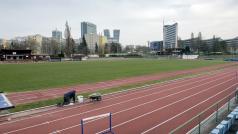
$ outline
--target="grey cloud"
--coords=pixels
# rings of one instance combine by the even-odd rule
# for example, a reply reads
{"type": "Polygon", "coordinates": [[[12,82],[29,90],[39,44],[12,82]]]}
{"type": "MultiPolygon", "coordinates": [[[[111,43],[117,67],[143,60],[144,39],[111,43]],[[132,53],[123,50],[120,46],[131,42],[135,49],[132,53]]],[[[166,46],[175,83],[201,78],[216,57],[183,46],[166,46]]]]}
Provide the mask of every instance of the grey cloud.
{"type": "Polygon", "coordinates": [[[162,22],[164,17],[166,21],[176,20],[179,24],[179,36],[183,38],[188,38],[191,32],[203,32],[204,37],[210,37],[214,34],[227,38],[236,36],[238,29],[234,24],[237,24],[238,12],[238,0],[213,0],[211,1],[203,0],[128,0],[2,0],[0,3],[0,14],[1,18],[0,25],[0,38],[3,37],[11,38],[15,36],[38,33],[43,35],[50,36],[52,30],[57,27],[64,32],[64,25],[66,20],[68,20],[75,38],[78,38],[80,34],[80,21],[90,21],[97,24],[99,33],[105,28],[111,29],[116,28],[121,29],[121,40],[123,44],[129,44],[133,42],[137,44],[145,44],[146,41],[151,40],[162,40],[162,22]],[[201,10],[199,7],[205,6],[201,10]]]}

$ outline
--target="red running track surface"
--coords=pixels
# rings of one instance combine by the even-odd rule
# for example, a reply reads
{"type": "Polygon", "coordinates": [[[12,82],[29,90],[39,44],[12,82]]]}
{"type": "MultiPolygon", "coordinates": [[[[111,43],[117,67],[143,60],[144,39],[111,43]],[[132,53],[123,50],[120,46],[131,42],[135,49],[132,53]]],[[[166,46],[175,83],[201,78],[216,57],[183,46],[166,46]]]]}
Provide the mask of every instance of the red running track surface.
{"type": "MultiPolygon", "coordinates": [[[[237,78],[236,74],[238,70],[235,68],[226,68],[228,69],[221,70],[214,74],[209,74],[193,78],[191,78],[174,81],[167,83],[157,84],[134,91],[130,91],[104,96],[102,102],[91,103],[60,108],[17,120],[14,120],[0,124],[0,133],[11,134],[46,134],[54,132],[65,134],[77,134],[81,133],[80,124],[81,119],[110,112],[112,113],[113,131],[117,134],[133,134],[142,133],[155,134],[160,133],[164,134],[168,133],[172,130],[196,115],[219,100],[232,93],[237,88],[237,78]]],[[[100,132],[106,129],[108,121],[104,119],[93,121],[85,124],[85,134],[92,134],[100,132]]],[[[191,128],[197,124],[192,124],[188,127],[191,128]]],[[[190,129],[186,129],[181,133],[184,133],[190,129]]],[[[210,115],[209,114],[203,117],[204,118],[210,115]]]]}
{"type": "Polygon", "coordinates": [[[44,90],[32,91],[13,93],[9,93],[7,96],[13,104],[17,105],[20,104],[28,103],[47,99],[50,99],[63,96],[63,94],[73,89],[77,91],[77,93],[91,92],[94,91],[101,89],[106,89],[131,84],[141,83],[149,81],[158,80],[175,76],[189,74],[194,74],[209,71],[215,70],[216,69],[229,67],[234,65],[238,65],[235,63],[226,63],[228,64],[217,65],[209,67],[205,67],[196,69],[177,71],[164,73],[149,75],[133,77],[130,78],[113,80],[91,84],[83,84],[69,87],[55,88],[44,90]]]}

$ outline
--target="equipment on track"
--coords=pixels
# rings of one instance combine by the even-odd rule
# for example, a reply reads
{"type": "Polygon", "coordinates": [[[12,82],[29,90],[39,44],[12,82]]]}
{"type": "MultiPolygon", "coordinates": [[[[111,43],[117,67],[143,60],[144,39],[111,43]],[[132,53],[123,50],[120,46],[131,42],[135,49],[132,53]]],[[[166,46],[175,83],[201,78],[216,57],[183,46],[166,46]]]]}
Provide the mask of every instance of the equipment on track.
{"type": "Polygon", "coordinates": [[[8,99],[4,93],[2,92],[0,92],[0,110],[5,110],[10,109],[15,107],[8,99]]]}
{"type": "Polygon", "coordinates": [[[91,94],[87,97],[92,101],[101,101],[102,99],[102,95],[99,93],[94,93],[92,94],[91,94]]]}
{"type": "Polygon", "coordinates": [[[107,114],[103,114],[99,115],[86,118],[82,119],[81,120],[81,134],[84,134],[84,128],[85,130],[84,125],[84,123],[87,122],[93,121],[108,117],[109,119],[109,126],[107,127],[109,127],[107,131],[101,133],[104,134],[109,133],[114,134],[114,132],[112,130],[112,114],[110,113],[105,113],[107,114]]]}
{"type": "Polygon", "coordinates": [[[9,120],[7,121],[11,120],[11,116],[10,118],[9,113],[8,109],[16,108],[15,107],[9,100],[3,92],[0,92],[0,122],[2,121],[9,120]]]}

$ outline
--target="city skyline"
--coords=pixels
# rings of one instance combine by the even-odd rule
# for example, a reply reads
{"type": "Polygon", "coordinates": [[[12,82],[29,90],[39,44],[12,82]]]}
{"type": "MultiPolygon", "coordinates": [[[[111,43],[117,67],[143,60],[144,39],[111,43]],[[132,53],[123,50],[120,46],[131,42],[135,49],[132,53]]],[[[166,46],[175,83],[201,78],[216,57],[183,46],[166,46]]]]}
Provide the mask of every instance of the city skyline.
{"type": "Polygon", "coordinates": [[[163,40],[163,18],[167,24],[174,21],[179,23],[178,34],[182,39],[190,38],[191,32],[197,33],[202,32],[203,38],[210,38],[214,35],[224,38],[224,39],[237,37],[238,27],[234,24],[238,24],[238,2],[235,0],[215,0],[211,1],[199,0],[178,0],[174,1],[170,0],[166,1],[161,1],[153,0],[147,1],[137,0],[133,1],[119,0],[106,0],[102,2],[94,0],[82,0],[78,1],[74,0],[57,0],[48,1],[44,0],[40,1],[27,0],[21,1],[10,0],[8,1],[0,1],[0,13],[1,17],[0,28],[0,38],[5,38],[9,39],[19,36],[24,36],[36,34],[40,34],[44,36],[51,36],[51,31],[56,28],[61,31],[64,31],[64,24],[67,19],[72,30],[72,36],[76,39],[80,37],[81,33],[80,23],[84,21],[88,21],[96,24],[98,28],[98,32],[103,32],[104,28],[113,29],[121,29],[121,39],[122,44],[139,44],[144,45],[149,40],[163,40]]]}

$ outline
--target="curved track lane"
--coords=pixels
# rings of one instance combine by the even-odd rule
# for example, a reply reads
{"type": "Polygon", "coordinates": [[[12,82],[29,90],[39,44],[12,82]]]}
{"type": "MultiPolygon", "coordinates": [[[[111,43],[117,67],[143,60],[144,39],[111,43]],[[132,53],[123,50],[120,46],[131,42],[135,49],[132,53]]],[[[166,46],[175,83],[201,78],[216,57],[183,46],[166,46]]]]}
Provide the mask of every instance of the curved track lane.
{"type": "MultiPolygon", "coordinates": [[[[59,133],[73,134],[74,133],[80,133],[80,119],[108,112],[112,112],[113,116],[113,121],[114,131],[118,134],[143,133],[157,133],[159,132],[166,133],[183,122],[184,122],[201,111],[200,107],[204,108],[208,107],[234,90],[237,85],[236,76],[236,69],[230,68],[219,71],[215,74],[180,80],[169,83],[158,84],[135,91],[124,92],[112,95],[106,96],[102,102],[91,104],[87,104],[65,108],[61,108],[27,118],[4,123],[0,124],[0,133],[19,134],[32,134],[33,131],[36,134],[47,134],[56,131],[59,133]],[[176,114],[181,116],[175,118],[176,114]]],[[[107,123],[104,119],[86,123],[85,128],[86,133],[94,133],[99,132],[106,128],[107,123]]]]}
{"type": "Polygon", "coordinates": [[[78,93],[81,93],[95,91],[101,89],[105,89],[122,86],[124,85],[133,84],[150,81],[163,79],[180,75],[193,74],[200,73],[206,71],[211,71],[220,68],[226,68],[234,65],[238,65],[235,63],[226,63],[228,64],[217,65],[209,67],[205,67],[196,69],[188,70],[177,71],[152,75],[139,76],[135,77],[128,78],[115,80],[108,81],[95,83],[93,84],[83,84],[75,86],[48,89],[48,90],[31,91],[16,93],[10,93],[7,95],[10,100],[15,104],[17,105],[19,104],[28,103],[41,100],[50,99],[62,96],[64,93],[71,89],[75,89],[78,93]]]}

